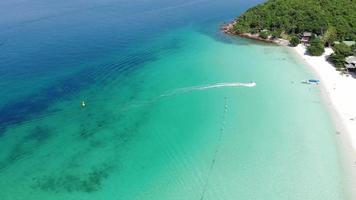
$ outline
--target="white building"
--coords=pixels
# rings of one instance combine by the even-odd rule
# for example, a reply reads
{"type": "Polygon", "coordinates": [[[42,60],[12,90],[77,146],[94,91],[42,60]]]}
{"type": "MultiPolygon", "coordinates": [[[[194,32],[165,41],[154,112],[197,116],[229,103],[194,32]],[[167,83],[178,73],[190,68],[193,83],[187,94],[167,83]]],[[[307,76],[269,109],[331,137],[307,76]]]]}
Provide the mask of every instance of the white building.
{"type": "Polygon", "coordinates": [[[346,64],[345,62],[345,67],[348,69],[356,69],[356,57],[354,56],[350,56],[346,58],[345,60],[346,64]]]}

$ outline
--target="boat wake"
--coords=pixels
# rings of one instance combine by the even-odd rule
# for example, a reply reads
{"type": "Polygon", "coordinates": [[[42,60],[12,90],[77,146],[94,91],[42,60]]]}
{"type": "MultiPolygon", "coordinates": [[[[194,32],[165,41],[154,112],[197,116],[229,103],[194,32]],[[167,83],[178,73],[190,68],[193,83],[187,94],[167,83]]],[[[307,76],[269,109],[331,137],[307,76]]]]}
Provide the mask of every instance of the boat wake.
{"type": "Polygon", "coordinates": [[[202,90],[206,90],[218,88],[233,87],[255,87],[257,83],[253,82],[245,83],[235,82],[231,82],[229,83],[220,83],[204,85],[188,87],[184,88],[180,88],[166,93],[159,96],[160,97],[166,97],[175,95],[182,94],[190,92],[202,90]]]}
{"type": "Polygon", "coordinates": [[[214,89],[220,88],[235,87],[255,87],[257,83],[253,82],[244,83],[236,82],[223,82],[225,83],[221,83],[202,85],[189,87],[181,88],[166,92],[152,99],[146,101],[142,101],[134,103],[130,103],[129,105],[126,105],[124,110],[128,110],[132,108],[137,107],[146,106],[172,96],[180,95],[196,91],[200,91],[214,89]]]}

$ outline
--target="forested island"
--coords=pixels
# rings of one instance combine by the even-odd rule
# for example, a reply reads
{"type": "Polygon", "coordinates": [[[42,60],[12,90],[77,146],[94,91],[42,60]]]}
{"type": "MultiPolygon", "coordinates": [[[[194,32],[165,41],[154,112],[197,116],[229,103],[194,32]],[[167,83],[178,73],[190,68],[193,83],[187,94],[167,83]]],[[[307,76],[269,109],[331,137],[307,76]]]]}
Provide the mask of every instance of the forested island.
{"type": "Polygon", "coordinates": [[[332,47],[335,53],[329,57],[329,61],[339,68],[344,68],[346,58],[355,55],[356,46],[354,41],[356,40],[356,1],[352,0],[268,0],[268,1],[250,9],[240,16],[233,22],[224,27],[226,32],[256,39],[268,41],[278,41],[282,40],[289,41],[290,46],[296,46],[300,43],[306,44],[309,55],[318,56],[323,55],[325,46],[332,47]]]}

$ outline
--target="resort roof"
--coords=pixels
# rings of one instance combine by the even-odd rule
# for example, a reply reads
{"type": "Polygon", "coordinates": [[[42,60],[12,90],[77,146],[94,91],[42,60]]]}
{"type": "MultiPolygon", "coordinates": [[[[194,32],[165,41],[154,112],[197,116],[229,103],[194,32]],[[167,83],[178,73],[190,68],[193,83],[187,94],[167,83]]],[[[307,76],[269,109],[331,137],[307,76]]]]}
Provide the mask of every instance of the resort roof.
{"type": "MultiPolygon", "coordinates": [[[[354,41],[342,41],[342,44],[343,43],[348,46],[351,46],[356,44],[356,42],[354,41]]],[[[335,41],[334,44],[340,44],[341,42],[337,41],[335,41]]]]}
{"type": "Polygon", "coordinates": [[[348,63],[352,63],[356,64],[356,57],[354,56],[350,56],[348,57],[344,60],[348,63]]]}
{"type": "Polygon", "coordinates": [[[354,56],[349,56],[351,57],[347,57],[345,60],[346,62],[345,67],[348,69],[356,69],[356,57],[354,56]]]}
{"type": "Polygon", "coordinates": [[[304,32],[303,35],[303,37],[311,37],[312,35],[312,33],[310,32],[304,32]]]}
{"type": "Polygon", "coordinates": [[[342,42],[348,46],[351,46],[356,44],[356,42],[354,41],[344,41],[342,42]]]}

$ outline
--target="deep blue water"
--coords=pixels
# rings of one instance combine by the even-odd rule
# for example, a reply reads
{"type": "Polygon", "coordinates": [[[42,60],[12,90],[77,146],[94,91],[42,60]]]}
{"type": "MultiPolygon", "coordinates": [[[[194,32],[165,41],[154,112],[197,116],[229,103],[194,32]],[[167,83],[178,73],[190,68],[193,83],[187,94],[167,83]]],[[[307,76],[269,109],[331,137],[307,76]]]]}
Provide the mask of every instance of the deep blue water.
{"type": "Polygon", "coordinates": [[[344,177],[334,139],[335,131],[327,111],[321,101],[318,88],[296,83],[313,76],[303,63],[285,48],[226,35],[220,32],[220,26],[263,0],[244,1],[240,0],[69,0],[3,0],[0,4],[0,200],[85,200],[187,200],[249,199],[298,200],[341,200],[348,199],[344,177]],[[257,81],[257,87],[250,87],[246,82],[257,81]],[[86,107],[81,106],[82,101],[86,101],[86,107]]]}
{"type": "MultiPolygon", "coordinates": [[[[103,1],[20,1],[0,1],[0,43],[0,85],[2,89],[2,94],[0,100],[0,129],[1,133],[9,125],[23,122],[39,115],[47,109],[52,103],[65,98],[96,83],[94,79],[98,73],[106,73],[110,70],[116,73],[122,73],[155,58],[154,52],[141,52],[137,49],[148,46],[153,39],[170,30],[185,26],[191,26],[198,25],[205,33],[214,36],[217,27],[212,26],[229,20],[234,16],[251,6],[255,5],[257,1],[240,2],[236,1],[226,1],[222,2],[212,1],[122,1],[107,0],[103,1]],[[120,53],[121,58],[113,60],[107,58],[116,53],[120,53]],[[136,57],[140,59],[130,59],[136,57]]],[[[175,48],[173,43],[171,47],[161,47],[164,48],[175,48]]]]}

